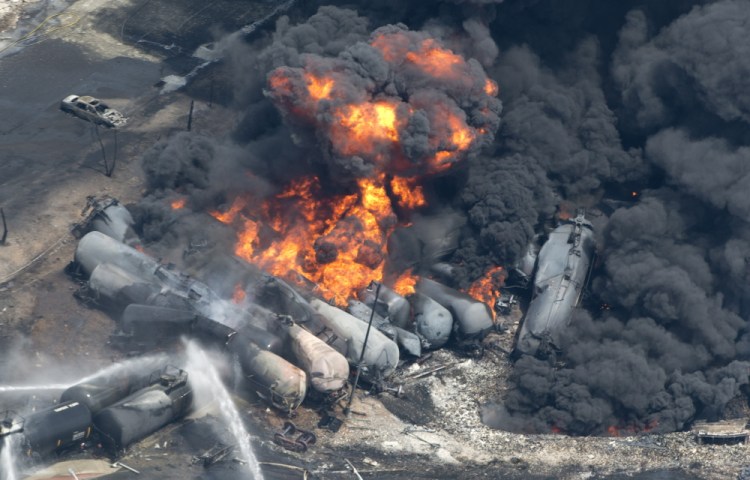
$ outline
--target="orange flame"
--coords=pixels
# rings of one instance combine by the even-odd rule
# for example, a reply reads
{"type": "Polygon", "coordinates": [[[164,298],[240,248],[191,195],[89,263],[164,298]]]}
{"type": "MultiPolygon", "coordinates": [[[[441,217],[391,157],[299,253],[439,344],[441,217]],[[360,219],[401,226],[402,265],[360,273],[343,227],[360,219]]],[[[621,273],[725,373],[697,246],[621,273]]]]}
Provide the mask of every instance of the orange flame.
{"type": "Polygon", "coordinates": [[[485,275],[474,282],[470,287],[468,291],[469,295],[474,298],[485,303],[489,306],[494,318],[495,314],[494,306],[501,293],[500,289],[504,284],[507,275],[502,267],[496,266],[489,270],[485,275]]]}
{"type": "Polygon", "coordinates": [[[317,101],[330,98],[332,89],[334,85],[334,79],[323,77],[319,78],[310,73],[306,73],[305,78],[307,81],[307,86],[308,92],[311,98],[317,101]]]}
{"type": "Polygon", "coordinates": [[[273,90],[286,93],[286,94],[291,95],[292,93],[292,83],[290,78],[284,75],[283,71],[275,70],[269,75],[268,79],[269,85],[273,90]]]}
{"type": "Polygon", "coordinates": [[[420,44],[420,49],[416,52],[411,51],[406,54],[405,58],[430,75],[437,77],[441,77],[451,75],[456,75],[456,69],[464,65],[465,63],[464,59],[450,50],[440,47],[434,39],[426,39],[420,44]]]}
{"type": "Polygon", "coordinates": [[[233,303],[238,304],[242,303],[245,299],[246,297],[246,293],[243,288],[241,284],[239,284],[239,283],[235,285],[233,294],[232,299],[233,303]]]}
{"type": "Polygon", "coordinates": [[[365,155],[373,153],[378,147],[386,144],[398,142],[399,138],[397,123],[396,104],[385,102],[376,102],[372,103],[351,104],[340,109],[337,113],[338,124],[332,127],[331,140],[335,149],[345,155],[365,155]]]}
{"type": "Polygon", "coordinates": [[[440,104],[437,104],[431,107],[438,112],[436,115],[443,119],[442,123],[434,129],[437,133],[431,141],[438,147],[438,151],[431,160],[431,166],[434,171],[441,171],[450,167],[453,162],[460,160],[463,153],[469,148],[479,132],[467,125],[464,119],[456,113],[440,104]]]}
{"type": "Polygon", "coordinates": [[[487,78],[485,82],[484,90],[487,95],[493,96],[497,96],[499,92],[499,89],[498,84],[491,79],[487,78]]]}
{"type": "Polygon", "coordinates": [[[317,177],[307,177],[292,183],[282,192],[261,202],[260,207],[253,209],[254,218],[249,218],[243,208],[250,200],[239,197],[225,213],[211,212],[221,222],[237,224],[239,231],[235,254],[265,269],[270,273],[296,283],[299,275],[318,285],[323,295],[333,298],[339,305],[344,305],[347,299],[353,296],[373,280],[382,281],[387,238],[397,225],[391,202],[384,185],[385,177],[381,175],[374,179],[361,179],[357,182],[358,192],[348,195],[324,196],[317,177]],[[271,228],[271,239],[260,239],[261,225],[271,228]]]}
{"type": "Polygon", "coordinates": [[[426,205],[427,203],[421,186],[416,183],[420,180],[414,177],[410,178],[400,177],[393,177],[390,184],[393,195],[397,197],[399,206],[412,210],[426,205]]]}
{"type": "MultiPolygon", "coordinates": [[[[317,284],[321,293],[341,305],[372,281],[382,281],[388,236],[397,227],[394,202],[400,215],[426,205],[424,193],[414,172],[424,175],[447,169],[479,144],[477,140],[495,128],[499,107],[496,84],[463,58],[424,34],[399,30],[375,32],[369,46],[381,54],[387,65],[386,78],[395,78],[402,70],[422,84],[436,87],[419,96],[392,84],[388,89],[368,76],[364,82],[354,78],[357,74],[341,68],[337,61],[313,55],[306,55],[303,68],[281,67],[269,73],[267,94],[292,123],[312,127],[319,138],[326,138],[328,153],[338,159],[350,158],[371,168],[371,177],[358,179],[348,192],[334,194],[324,191],[317,177],[309,176],[293,181],[277,195],[263,199],[239,196],[226,211],[209,213],[221,222],[234,225],[239,231],[235,253],[271,273],[296,283],[301,279],[317,284]],[[425,148],[405,148],[400,141],[416,136],[425,148]],[[471,99],[460,103],[458,97],[471,99]]],[[[416,278],[404,273],[396,282],[395,291],[404,294],[412,293],[416,278]]]]}
{"type": "Polygon", "coordinates": [[[182,198],[174,200],[170,203],[172,210],[176,210],[184,208],[186,204],[186,198],[182,198]]]}
{"type": "Polygon", "coordinates": [[[607,435],[613,437],[630,436],[642,433],[650,432],[658,426],[658,419],[651,419],[644,426],[628,425],[620,427],[615,425],[610,425],[606,430],[607,435]]]}
{"type": "Polygon", "coordinates": [[[229,209],[225,212],[213,211],[209,212],[209,214],[221,222],[227,224],[231,223],[240,211],[245,207],[246,201],[240,197],[236,197],[229,209]]]}
{"type": "Polygon", "coordinates": [[[493,114],[486,105],[476,107],[478,113],[472,114],[472,125],[467,124],[464,107],[451,96],[439,93],[442,84],[448,85],[448,91],[472,92],[473,98],[497,96],[498,87],[496,83],[457,54],[439,44],[437,40],[409,31],[390,31],[374,34],[369,45],[382,54],[392,72],[411,69],[413,74],[422,77],[417,83],[435,86],[435,94],[410,96],[408,92],[396,94],[365,86],[366,82],[351,81],[352,74],[347,74],[327,59],[311,55],[307,57],[303,68],[279,67],[268,76],[268,94],[282,110],[294,117],[294,121],[311,123],[330,143],[331,154],[343,157],[358,157],[379,166],[379,172],[387,166],[398,169],[419,169],[420,173],[439,171],[462,159],[477,143],[477,139],[489,133],[488,124],[493,114]],[[416,149],[404,150],[400,144],[403,129],[412,125],[424,125],[427,119],[429,132],[411,131],[408,135],[426,135],[432,152],[416,149]],[[417,124],[411,121],[418,114],[417,124]],[[411,155],[419,157],[404,161],[411,155]],[[426,168],[419,168],[424,161],[426,168]]]}
{"type": "Polygon", "coordinates": [[[419,277],[412,274],[411,270],[408,270],[401,275],[394,283],[391,289],[400,295],[405,296],[415,293],[416,290],[415,287],[419,279],[419,277]]]}

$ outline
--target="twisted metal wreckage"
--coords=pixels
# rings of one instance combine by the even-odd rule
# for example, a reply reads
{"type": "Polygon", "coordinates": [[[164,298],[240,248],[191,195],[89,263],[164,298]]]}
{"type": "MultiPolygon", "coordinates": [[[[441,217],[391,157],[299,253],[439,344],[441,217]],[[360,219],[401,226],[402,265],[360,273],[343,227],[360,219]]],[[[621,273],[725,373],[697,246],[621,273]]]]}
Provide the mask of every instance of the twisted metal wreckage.
{"type": "MultiPolygon", "coordinates": [[[[86,219],[72,230],[80,239],[71,269],[84,280],[77,296],[106,309],[120,319],[117,332],[112,336],[114,343],[146,351],[187,335],[220,350],[236,361],[249,387],[272,406],[290,415],[307,397],[330,406],[351,393],[350,376],[354,367],[362,378],[383,391],[388,378],[396,370],[401,354],[419,357],[424,349],[440,349],[452,339],[459,345],[477,345],[495,326],[489,306],[441,283],[423,277],[417,284],[416,293],[406,298],[375,281],[361,293],[359,300],[349,300],[348,312],[294,288],[285,281],[262,272],[242,260],[228,255],[202,267],[205,274],[228,284],[244,286],[254,300],[238,303],[220,295],[206,284],[159,262],[134,247],[139,244],[130,212],[116,200],[89,200],[86,219]]],[[[158,364],[148,374],[132,373],[109,376],[73,386],[64,392],[57,406],[26,416],[7,416],[0,426],[0,437],[20,433],[26,454],[36,457],[58,453],[96,438],[98,444],[115,453],[191,411],[193,395],[185,370],[158,364]]],[[[592,261],[594,247],[592,225],[581,214],[556,228],[531,262],[536,271],[532,301],[517,338],[514,354],[540,355],[555,347],[558,334],[567,324],[580,299],[592,261]]],[[[290,423],[273,439],[283,447],[302,452],[315,442],[315,435],[290,423]],[[301,432],[296,441],[291,435],[301,432]]]]}
{"type": "MultiPolygon", "coordinates": [[[[407,299],[375,281],[361,293],[359,300],[351,300],[348,312],[319,299],[306,296],[281,279],[266,274],[230,255],[205,267],[208,277],[212,268],[221,272],[223,281],[244,285],[254,300],[237,303],[222,296],[206,284],[159,262],[133,247],[139,243],[131,213],[115,199],[89,200],[84,221],[72,230],[80,239],[70,271],[84,280],[76,296],[105,309],[120,319],[113,343],[146,351],[187,335],[224,352],[238,364],[247,383],[265,402],[290,415],[307,397],[330,405],[351,393],[350,372],[354,366],[365,381],[381,387],[398,366],[401,352],[418,357],[424,349],[441,348],[452,336],[461,343],[479,342],[494,326],[490,308],[460,292],[430,280],[421,281],[413,298],[407,299]]],[[[84,443],[93,436],[110,451],[117,452],[191,410],[193,396],[184,370],[161,367],[146,377],[113,377],[78,385],[64,392],[57,406],[25,417],[7,417],[0,436],[21,433],[25,450],[30,456],[46,456],[84,443]],[[133,416],[148,415],[148,422],[133,416]]],[[[314,442],[314,437],[292,425],[276,436],[280,445],[300,451],[314,442]],[[288,438],[296,432],[302,432],[298,440],[288,438]]]]}

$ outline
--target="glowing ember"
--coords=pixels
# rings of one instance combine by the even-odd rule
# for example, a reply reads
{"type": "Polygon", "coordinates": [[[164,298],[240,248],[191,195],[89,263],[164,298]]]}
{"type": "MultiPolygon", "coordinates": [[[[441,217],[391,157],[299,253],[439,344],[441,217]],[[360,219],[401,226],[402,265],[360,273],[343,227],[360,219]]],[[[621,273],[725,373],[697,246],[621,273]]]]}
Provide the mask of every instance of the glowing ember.
{"type": "Polygon", "coordinates": [[[185,198],[181,198],[173,201],[172,201],[170,205],[173,210],[176,210],[184,208],[186,204],[186,200],[185,198]]]}
{"type": "Polygon", "coordinates": [[[494,318],[495,312],[494,307],[501,293],[500,289],[504,284],[507,275],[503,268],[498,266],[491,269],[482,277],[475,281],[468,290],[469,295],[487,304],[492,312],[494,318]]]}

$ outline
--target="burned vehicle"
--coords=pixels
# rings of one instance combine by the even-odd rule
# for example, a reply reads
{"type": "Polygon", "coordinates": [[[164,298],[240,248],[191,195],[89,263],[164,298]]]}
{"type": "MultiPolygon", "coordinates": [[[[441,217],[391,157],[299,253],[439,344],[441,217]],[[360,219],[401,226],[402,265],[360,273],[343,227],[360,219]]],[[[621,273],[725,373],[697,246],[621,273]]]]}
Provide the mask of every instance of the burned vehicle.
{"type": "Polygon", "coordinates": [[[552,231],[539,252],[534,279],[532,298],[516,339],[513,355],[516,359],[522,355],[534,355],[540,357],[546,357],[558,350],[560,333],[570,322],[574,309],[579,305],[593,262],[595,251],[593,225],[586,219],[583,211],[579,211],[574,219],[565,221],[552,231]]]}
{"type": "Polygon", "coordinates": [[[111,128],[122,127],[127,123],[127,119],[118,111],[111,108],[99,99],[89,96],[69,95],[62,100],[60,106],[61,110],[93,123],[111,128]]]}

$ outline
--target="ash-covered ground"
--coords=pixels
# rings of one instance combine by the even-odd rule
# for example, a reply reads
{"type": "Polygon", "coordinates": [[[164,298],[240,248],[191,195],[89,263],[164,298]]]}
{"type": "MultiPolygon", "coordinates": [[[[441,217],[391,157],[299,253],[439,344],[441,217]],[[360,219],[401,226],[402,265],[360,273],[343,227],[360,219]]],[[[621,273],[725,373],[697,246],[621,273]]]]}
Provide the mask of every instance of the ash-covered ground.
{"type": "MultiPolygon", "coordinates": [[[[188,54],[200,45],[266,16],[276,5],[269,2],[108,2],[88,0],[65,2],[6,2],[0,5],[0,30],[4,30],[0,58],[0,199],[9,227],[8,243],[0,249],[0,386],[73,381],[127,355],[107,345],[115,322],[100,310],[86,308],[71,296],[76,286],[62,271],[73,257],[76,241],[69,233],[89,195],[109,194],[125,203],[138,203],[148,187],[140,161],[153,144],[186,129],[191,101],[195,101],[191,131],[222,140],[248,117],[230,106],[233,94],[226,64],[210,65],[185,89],[161,95],[161,80],[168,75],[183,76],[201,62],[188,54]],[[59,100],[72,92],[105,98],[129,117],[129,126],[117,136],[59,112],[59,100]],[[103,176],[102,149],[111,162],[116,149],[117,166],[111,178],[103,176]],[[42,31],[33,29],[58,13],[42,31]]],[[[690,432],[604,436],[512,433],[487,427],[481,420],[482,407],[504,397],[510,388],[513,365],[508,358],[520,310],[507,319],[509,330],[487,337],[485,355],[472,359],[449,349],[437,351],[424,364],[408,366],[392,380],[403,385],[405,396],[356,394],[351,417],[336,435],[320,430],[318,442],[307,454],[288,453],[270,441],[285,419],[252,395],[237,398],[266,478],[326,478],[356,478],[347,460],[366,478],[736,478],[747,463],[745,445],[698,445],[690,432]],[[438,367],[444,368],[423,377],[413,378],[438,367]]],[[[529,74],[499,88],[519,95],[524,108],[510,109],[508,128],[521,130],[537,116],[576,123],[574,135],[551,128],[545,132],[564,140],[513,146],[507,166],[526,188],[516,192],[530,210],[545,211],[551,203],[530,195],[536,173],[524,167],[523,156],[545,157],[545,148],[565,150],[548,161],[590,150],[598,152],[588,160],[593,170],[608,170],[613,177],[625,161],[622,147],[610,153],[616,161],[603,167],[613,129],[590,125],[610,121],[611,111],[601,112],[605,92],[589,86],[592,47],[584,43],[575,54],[585,78],[576,83],[568,70],[566,87],[556,83],[539,62],[558,67],[543,29],[522,37],[540,53],[534,62],[527,46],[508,48],[499,64],[487,68],[500,76],[515,68],[529,74]],[[560,95],[557,112],[540,99],[560,95]],[[572,97],[592,108],[580,110],[564,102],[572,97]],[[585,145],[565,143],[574,137],[585,145]]],[[[644,69],[633,72],[623,118],[631,122],[626,135],[637,137],[674,121],[684,111],[692,113],[686,127],[696,132],[705,126],[696,111],[714,108],[731,129],[727,136],[735,143],[743,138],[742,109],[724,101],[720,81],[707,82],[701,95],[679,97],[690,82],[659,62],[683,27],[680,23],[651,42],[636,36],[646,29],[637,13],[630,15],[622,37],[632,43],[621,49],[618,81],[625,83],[627,66],[649,58],[668,73],[663,85],[648,83],[644,69]],[[661,108],[631,117],[647,93],[662,99],[661,108]],[[644,54],[629,63],[623,59],[635,51],[644,54]],[[675,96],[664,94],[659,88],[675,90],[675,96]]],[[[121,461],[141,471],[144,478],[246,478],[242,467],[231,460],[207,469],[191,463],[192,457],[227,437],[226,427],[211,412],[173,424],[129,449],[121,461]]],[[[691,180],[699,160],[683,175],[669,145],[708,142],[690,139],[674,128],[651,139],[649,146],[672,190],[689,184],[676,219],[660,207],[648,225],[665,223],[688,237],[687,212],[692,205],[701,218],[712,214],[700,200],[729,208],[729,220],[743,206],[736,196],[716,194],[723,184],[708,189],[691,180]]],[[[575,164],[568,171],[551,168],[553,181],[570,186],[556,191],[586,197],[593,178],[575,164]]],[[[53,391],[18,394],[0,393],[0,409],[39,409],[56,401],[53,391]]],[[[691,8],[693,2],[676,2],[651,16],[654,31],[691,8]]],[[[483,29],[467,21],[476,56],[493,65],[492,49],[482,40],[483,29]]],[[[548,36],[570,45],[587,26],[568,21],[548,36]]],[[[525,12],[527,2],[505,5],[513,13],[540,15],[539,25],[554,17],[557,7],[545,6],[525,12]]],[[[725,393],[733,398],[725,409],[735,416],[747,414],[746,398],[729,386],[725,393]]],[[[302,1],[290,11],[291,23],[304,22],[318,7],[302,1]]],[[[304,405],[294,422],[312,430],[320,415],[304,405]]],[[[714,10],[699,11],[682,23],[721,14],[719,6],[742,6],[744,2],[719,2],[714,10]]],[[[625,221],[609,237],[610,245],[630,242],[625,221]]],[[[389,21],[400,13],[382,1],[369,6],[389,21]]],[[[402,5],[402,13],[425,17],[430,7],[402,5]]],[[[92,453],[70,455],[77,469],[83,469],[92,453]]],[[[662,191],[648,200],[668,206],[676,204],[662,191]]],[[[526,219],[538,213],[509,216],[533,231],[526,219]]],[[[435,2],[444,15],[453,11],[451,2],[435,2]]],[[[663,292],[660,284],[651,286],[657,294],[680,296],[680,291],[663,292]]],[[[520,249],[524,242],[508,240],[506,250],[520,249]]],[[[131,478],[132,473],[121,469],[110,478],[131,478]]],[[[731,148],[722,143],[717,149],[731,159],[731,148]]],[[[501,227],[490,221],[482,227],[487,232],[501,227]]],[[[619,288],[610,275],[603,288],[619,288]]],[[[568,20],[580,7],[559,14],[568,20]]],[[[653,315],[658,299],[647,297],[653,315]]],[[[727,248],[743,249],[734,237],[727,248]]],[[[660,232],[646,232],[654,245],[660,232]]],[[[727,268],[737,278],[740,268],[730,264],[727,268]]],[[[467,261],[474,246],[462,246],[467,261]]],[[[699,341],[694,346],[702,356],[706,349],[699,341]]],[[[477,196],[488,193],[475,183],[477,196]]],[[[508,230],[503,238],[514,237],[518,232],[508,230]]],[[[674,274],[674,264],[660,266],[674,274]]],[[[639,177],[623,166],[625,176],[639,177]]],[[[625,328],[623,337],[638,333],[625,328]]],[[[604,52],[615,46],[602,42],[604,52]]],[[[68,464],[57,469],[65,476],[68,464]]]]}

